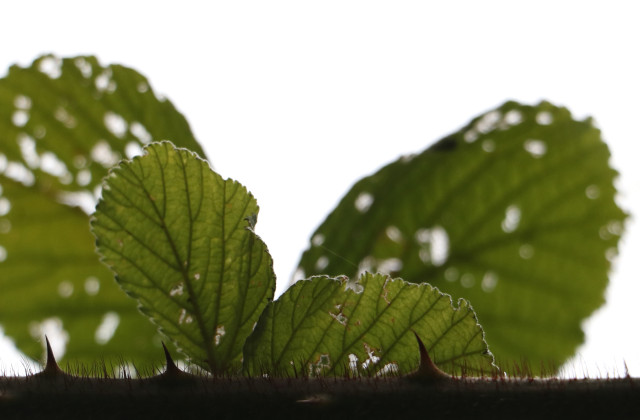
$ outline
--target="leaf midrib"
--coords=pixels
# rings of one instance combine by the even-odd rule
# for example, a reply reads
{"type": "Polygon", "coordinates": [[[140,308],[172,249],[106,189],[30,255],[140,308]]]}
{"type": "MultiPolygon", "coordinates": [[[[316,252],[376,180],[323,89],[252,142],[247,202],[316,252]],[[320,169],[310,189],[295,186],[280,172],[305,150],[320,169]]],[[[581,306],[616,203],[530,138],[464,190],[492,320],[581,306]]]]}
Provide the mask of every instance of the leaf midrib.
{"type": "MultiPolygon", "coordinates": [[[[204,321],[197,297],[194,294],[193,288],[191,287],[188,272],[190,264],[190,259],[186,260],[186,264],[181,264],[182,259],[175,243],[165,223],[166,208],[168,199],[166,193],[166,182],[162,163],[155,148],[150,150],[152,150],[161,175],[161,183],[164,189],[163,206],[163,213],[162,215],[155,202],[151,200],[149,192],[140,178],[134,173],[137,178],[151,205],[162,222],[161,227],[170,246],[177,263],[178,269],[188,290],[193,308],[193,315],[195,316],[197,324],[203,339],[204,348],[208,358],[208,364],[213,369],[212,372],[216,372],[214,368],[215,364],[211,347],[211,338],[207,331],[206,325],[204,321]]],[[[191,203],[189,197],[188,179],[185,174],[183,165],[183,171],[185,186],[185,193],[187,197],[187,206],[189,210],[190,229],[192,228],[191,209],[191,203]]],[[[178,160],[181,161],[183,151],[178,151],[177,156],[178,160]]],[[[164,151],[169,143],[164,143],[164,151]]],[[[167,153],[167,159],[171,159],[169,155],[167,153]]],[[[189,242],[189,250],[191,246],[191,242],[189,242]]],[[[143,170],[142,164],[139,169],[143,170]]],[[[190,250],[188,253],[190,258],[190,250]]]]}

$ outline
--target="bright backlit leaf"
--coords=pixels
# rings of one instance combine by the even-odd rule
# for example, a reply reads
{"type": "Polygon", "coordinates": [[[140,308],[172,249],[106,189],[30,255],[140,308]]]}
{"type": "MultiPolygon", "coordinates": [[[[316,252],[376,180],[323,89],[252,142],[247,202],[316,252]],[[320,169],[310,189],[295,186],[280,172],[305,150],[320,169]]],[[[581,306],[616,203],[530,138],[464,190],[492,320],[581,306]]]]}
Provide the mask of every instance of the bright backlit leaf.
{"type": "Polygon", "coordinates": [[[245,347],[245,371],[254,375],[266,372],[282,375],[350,375],[396,373],[408,373],[417,368],[419,355],[415,334],[423,341],[434,363],[443,370],[454,373],[480,374],[494,372],[493,357],[488,351],[483,332],[472,309],[466,301],[461,299],[454,306],[450,296],[443,294],[428,284],[413,284],[384,275],[364,273],[356,283],[344,278],[315,277],[296,283],[276,301],[269,304],[245,347]]]}
{"type": "Polygon", "coordinates": [[[534,372],[543,364],[551,370],[570,357],[583,339],[581,322],[603,303],[611,260],[615,255],[626,215],[616,204],[613,181],[617,174],[609,165],[609,151],[591,120],[575,121],[568,110],[543,102],[536,106],[524,106],[509,101],[499,108],[480,116],[459,131],[438,142],[419,155],[404,157],[357,183],[314,234],[300,262],[302,277],[314,274],[355,276],[366,270],[388,273],[414,283],[426,281],[456,298],[462,297],[472,302],[486,332],[489,345],[500,366],[508,370],[515,362],[529,362],[534,372]]]}
{"type": "Polygon", "coordinates": [[[253,231],[258,212],[257,202],[241,184],[231,180],[224,180],[209,167],[208,163],[185,149],[177,149],[169,142],[149,144],[145,155],[123,163],[112,169],[105,181],[103,195],[92,221],[92,226],[103,261],[117,273],[116,280],[127,293],[138,301],[141,311],[150,317],[160,328],[193,361],[215,373],[234,371],[240,367],[243,345],[268,302],[274,297],[275,281],[271,258],[264,243],[253,231]]]}
{"type": "Polygon", "coordinates": [[[28,356],[39,359],[42,354],[41,334],[46,333],[57,343],[66,342],[66,358],[90,363],[104,359],[108,366],[124,358],[139,365],[161,362],[160,340],[153,325],[139,315],[134,303],[122,294],[109,271],[100,262],[94,251],[94,240],[89,231],[89,216],[100,193],[100,184],[108,169],[122,158],[136,155],[150,140],[175,139],[177,144],[203,154],[184,118],[170,102],[157,96],[144,76],[131,69],[119,65],[101,66],[93,56],[63,59],[45,55],[26,68],[12,66],[0,83],[0,326],[28,356]]]}

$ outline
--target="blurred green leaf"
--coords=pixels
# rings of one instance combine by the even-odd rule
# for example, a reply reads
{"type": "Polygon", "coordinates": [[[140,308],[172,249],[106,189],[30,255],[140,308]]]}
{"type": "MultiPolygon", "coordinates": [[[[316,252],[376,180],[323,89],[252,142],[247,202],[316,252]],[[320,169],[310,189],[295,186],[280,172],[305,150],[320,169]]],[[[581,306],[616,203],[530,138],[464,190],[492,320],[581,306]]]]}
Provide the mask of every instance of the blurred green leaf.
{"type": "Polygon", "coordinates": [[[155,139],[173,138],[176,143],[204,155],[184,118],[169,101],[157,97],[145,77],[133,70],[119,65],[101,66],[93,56],[62,59],[44,55],[27,68],[13,66],[0,83],[0,324],[21,350],[34,359],[42,356],[41,338],[43,331],[59,330],[62,338],[67,338],[66,358],[93,363],[104,358],[108,364],[118,362],[123,357],[140,365],[161,362],[160,340],[153,325],[139,315],[134,304],[118,288],[111,273],[99,262],[89,227],[89,215],[100,193],[100,183],[108,168],[123,158],[139,153],[143,145],[155,139]]]}
{"type": "Polygon", "coordinates": [[[242,356],[242,348],[264,308],[273,297],[275,282],[271,258],[264,243],[252,232],[258,213],[257,203],[242,185],[232,180],[224,180],[210,168],[206,162],[184,149],[176,150],[170,142],[149,144],[145,155],[123,163],[112,169],[105,181],[103,194],[91,224],[97,239],[98,250],[107,264],[117,273],[116,279],[125,291],[139,302],[140,307],[191,360],[215,373],[238,371],[242,356]]]}
{"type": "Polygon", "coordinates": [[[487,341],[500,366],[508,371],[513,362],[528,362],[536,373],[543,363],[550,370],[565,361],[583,341],[581,322],[603,303],[611,260],[615,255],[626,215],[616,204],[613,181],[617,174],[609,165],[609,151],[591,120],[575,121],[568,110],[543,102],[536,106],[525,106],[509,101],[499,108],[480,116],[459,131],[438,142],[419,155],[404,157],[357,183],[313,235],[310,246],[300,261],[301,277],[318,274],[355,276],[366,270],[388,273],[414,283],[426,281],[456,298],[462,297],[471,301],[486,332],[487,341]]]}
{"type": "Polygon", "coordinates": [[[455,307],[450,296],[443,294],[428,284],[413,284],[384,275],[364,273],[356,283],[344,278],[315,277],[298,282],[286,291],[279,299],[268,306],[245,346],[244,365],[248,374],[257,375],[266,372],[289,376],[302,375],[350,375],[392,373],[409,373],[418,366],[419,354],[414,333],[423,341],[433,361],[443,370],[453,373],[486,374],[495,370],[492,357],[487,348],[482,328],[477,322],[475,314],[467,302],[461,299],[455,307]]]}

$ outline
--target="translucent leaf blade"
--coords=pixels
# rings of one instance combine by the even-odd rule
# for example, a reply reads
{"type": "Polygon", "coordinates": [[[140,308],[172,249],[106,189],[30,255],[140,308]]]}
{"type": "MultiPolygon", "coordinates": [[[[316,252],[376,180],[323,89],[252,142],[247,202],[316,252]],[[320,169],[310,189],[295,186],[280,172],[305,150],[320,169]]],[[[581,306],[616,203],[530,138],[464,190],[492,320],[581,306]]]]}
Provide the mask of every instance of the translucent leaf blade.
{"type": "Polygon", "coordinates": [[[91,364],[101,359],[116,366],[124,356],[141,367],[162,363],[160,339],[153,326],[136,311],[135,304],[124,296],[94,252],[94,240],[89,231],[89,215],[100,193],[100,184],[109,167],[123,158],[138,152],[146,144],[155,139],[173,138],[180,145],[202,153],[185,119],[168,100],[158,98],[145,77],[133,70],[119,65],[103,66],[93,57],[60,58],[45,55],[26,68],[13,66],[0,82],[0,234],[1,259],[0,266],[0,326],[28,356],[39,360],[43,352],[42,325],[52,322],[62,328],[61,337],[67,340],[65,358],[91,364]],[[119,321],[110,335],[103,320],[115,319],[114,313],[119,321]]]}
{"type": "Polygon", "coordinates": [[[460,300],[456,307],[448,296],[427,284],[412,284],[380,274],[364,273],[357,284],[344,278],[315,277],[296,283],[277,300],[268,306],[245,346],[244,364],[246,372],[255,375],[265,372],[281,375],[348,375],[398,373],[409,373],[418,367],[419,354],[414,333],[423,341],[433,361],[443,370],[454,373],[488,374],[494,370],[493,359],[487,348],[482,329],[473,311],[466,301],[460,300]]]}
{"type": "Polygon", "coordinates": [[[195,362],[215,373],[225,372],[239,366],[243,344],[268,301],[273,297],[275,282],[271,259],[263,242],[252,230],[258,211],[257,203],[242,185],[232,180],[224,180],[209,168],[207,163],[188,151],[176,148],[169,142],[149,144],[144,156],[122,163],[111,171],[104,185],[103,197],[92,220],[92,226],[103,261],[117,273],[116,279],[123,289],[138,301],[140,309],[195,362]]]}
{"type": "Polygon", "coordinates": [[[525,106],[510,102],[497,109],[482,115],[460,130],[416,156],[405,157],[357,183],[314,234],[310,245],[299,265],[306,274],[352,275],[364,270],[387,272],[413,282],[427,281],[456,298],[462,297],[472,302],[483,323],[491,349],[502,367],[528,360],[535,372],[542,364],[552,369],[571,356],[583,339],[580,323],[603,303],[611,257],[615,254],[626,214],[615,204],[614,171],[609,165],[609,151],[591,120],[575,121],[567,110],[544,102],[536,106],[525,106]]]}

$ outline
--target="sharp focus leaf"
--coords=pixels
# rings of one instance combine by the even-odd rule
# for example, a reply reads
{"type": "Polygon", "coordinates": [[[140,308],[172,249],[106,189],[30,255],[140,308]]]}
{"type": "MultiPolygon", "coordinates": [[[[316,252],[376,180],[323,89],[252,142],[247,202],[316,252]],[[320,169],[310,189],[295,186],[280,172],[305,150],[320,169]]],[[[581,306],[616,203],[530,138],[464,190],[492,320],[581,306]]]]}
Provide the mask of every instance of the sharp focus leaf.
{"type": "Polygon", "coordinates": [[[48,328],[61,328],[61,337],[68,340],[66,357],[92,363],[103,358],[110,364],[124,356],[138,364],[161,362],[160,341],[153,325],[138,314],[134,304],[121,293],[108,270],[99,262],[89,229],[88,215],[100,193],[100,183],[108,168],[125,156],[132,155],[152,139],[179,138],[178,145],[202,153],[185,120],[169,101],[157,97],[144,77],[133,70],[117,65],[104,67],[93,57],[80,57],[62,60],[51,55],[37,59],[28,69],[14,66],[0,83],[0,323],[5,331],[28,356],[40,358],[43,346],[35,341],[48,328]]]}
{"type": "Polygon", "coordinates": [[[117,280],[124,290],[138,301],[141,309],[195,362],[218,374],[239,366],[243,345],[266,304],[273,297],[275,282],[271,258],[263,242],[252,230],[258,213],[257,203],[241,184],[231,180],[224,180],[209,168],[207,163],[184,149],[177,150],[168,142],[149,144],[144,156],[122,163],[111,171],[104,185],[103,197],[97,207],[92,226],[103,260],[117,272],[117,280]]]}
{"type": "Polygon", "coordinates": [[[457,307],[453,305],[451,297],[426,284],[417,285],[383,275],[364,273],[356,283],[343,278],[316,277],[296,283],[277,300],[267,307],[245,347],[244,370],[255,375],[264,371],[287,375],[337,375],[370,373],[407,373],[418,367],[419,353],[414,333],[423,341],[432,359],[441,369],[451,372],[488,373],[494,370],[493,359],[487,348],[482,328],[478,323],[474,312],[465,300],[459,300],[457,307]]]}
{"type": "Polygon", "coordinates": [[[402,158],[357,183],[313,235],[310,249],[304,253],[299,267],[307,274],[355,274],[364,270],[391,273],[412,282],[426,281],[455,297],[469,298],[482,321],[491,349],[501,366],[510,365],[504,361],[529,361],[535,372],[541,364],[557,366],[571,356],[584,338],[580,323],[603,303],[611,259],[615,254],[626,214],[615,204],[614,171],[608,164],[609,152],[591,120],[575,121],[567,110],[544,102],[536,106],[522,106],[510,101],[498,109],[482,115],[458,132],[440,141],[419,155],[402,158]]]}

